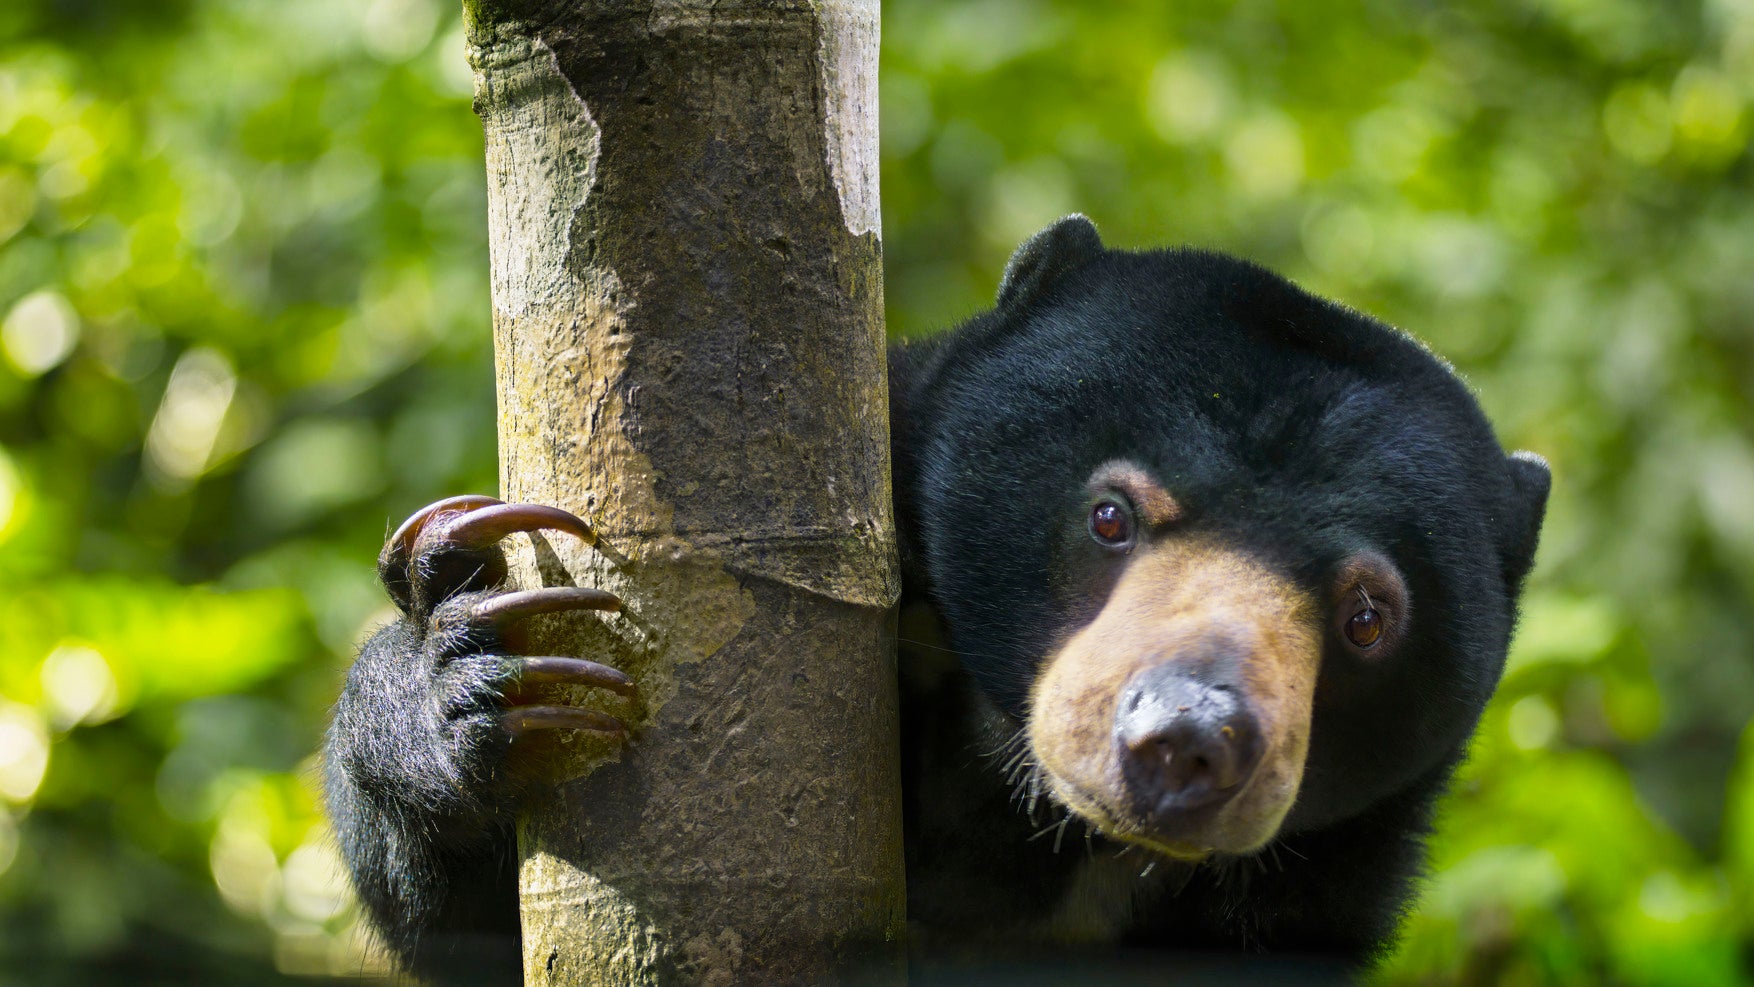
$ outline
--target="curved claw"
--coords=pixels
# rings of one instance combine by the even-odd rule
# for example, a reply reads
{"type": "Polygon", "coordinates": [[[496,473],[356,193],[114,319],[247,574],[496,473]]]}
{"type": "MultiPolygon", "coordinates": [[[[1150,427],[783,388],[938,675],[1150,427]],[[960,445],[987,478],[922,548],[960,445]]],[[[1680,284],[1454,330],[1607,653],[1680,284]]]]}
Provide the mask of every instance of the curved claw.
{"type": "Polygon", "coordinates": [[[582,587],[550,587],[506,593],[492,597],[476,605],[471,612],[474,619],[494,624],[502,628],[511,623],[533,615],[571,610],[590,609],[614,612],[620,609],[621,601],[615,594],[597,589],[582,587]]]}
{"type": "Polygon", "coordinates": [[[438,529],[431,530],[431,537],[453,546],[483,548],[514,532],[553,529],[573,534],[589,545],[595,542],[595,532],[585,521],[562,509],[538,504],[507,504],[496,503],[461,515],[438,529]]]}
{"type": "Polygon", "coordinates": [[[393,547],[399,548],[403,555],[411,553],[414,542],[429,521],[439,514],[445,512],[467,512],[504,503],[490,496],[470,494],[452,497],[440,500],[421,508],[404,521],[386,541],[385,554],[389,554],[393,547]]]}
{"type": "Polygon", "coordinates": [[[378,570],[380,578],[392,598],[405,613],[413,606],[414,588],[409,578],[408,568],[412,560],[415,542],[433,519],[447,513],[462,513],[503,503],[495,498],[479,495],[462,495],[437,501],[422,508],[410,516],[389,536],[378,558],[378,570]]]}
{"type": "Polygon", "coordinates": [[[616,668],[588,660],[568,657],[530,657],[519,660],[518,688],[549,685],[573,685],[602,687],[623,695],[632,695],[637,691],[633,679],[616,668]]]}
{"type": "Polygon", "coordinates": [[[415,542],[431,520],[446,512],[460,513],[503,503],[495,498],[479,495],[461,495],[437,501],[422,508],[407,518],[387,539],[378,559],[379,571],[387,578],[403,579],[402,574],[396,571],[411,562],[415,542]]]}
{"type": "Polygon", "coordinates": [[[614,717],[593,710],[559,706],[528,706],[509,709],[504,715],[504,726],[515,738],[535,730],[556,729],[582,730],[615,735],[624,735],[628,732],[625,724],[614,717]]]}

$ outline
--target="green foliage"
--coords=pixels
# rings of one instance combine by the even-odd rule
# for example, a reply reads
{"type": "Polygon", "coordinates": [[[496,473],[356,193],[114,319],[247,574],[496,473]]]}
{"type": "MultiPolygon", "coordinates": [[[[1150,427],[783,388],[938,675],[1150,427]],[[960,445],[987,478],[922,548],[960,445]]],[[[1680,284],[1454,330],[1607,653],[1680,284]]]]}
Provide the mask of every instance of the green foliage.
{"type": "MultiPolygon", "coordinates": [[[[1054,216],[1083,210],[1119,245],[1189,242],[1241,252],[1417,333],[1470,378],[1509,445],[1542,452],[1557,475],[1546,535],[1508,672],[1434,841],[1434,875],[1383,982],[1746,982],[1754,902],[1754,363],[1753,229],[1754,9],[1744,0],[1406,4],[894,0],[884,9],[883,124],[888,310],[896,334],[928,333],[985,303],[1009,249],[1054,216]]],[[[434,0],[13,1],[0,9],[0,972],[74,983],[141,966],[239,982],[364,968],[317,804],[312,750],[355,641],[384,614],[370,566],[387,524],[430,498],[495,484],[483,176],[457,9],[434,0]]]]}

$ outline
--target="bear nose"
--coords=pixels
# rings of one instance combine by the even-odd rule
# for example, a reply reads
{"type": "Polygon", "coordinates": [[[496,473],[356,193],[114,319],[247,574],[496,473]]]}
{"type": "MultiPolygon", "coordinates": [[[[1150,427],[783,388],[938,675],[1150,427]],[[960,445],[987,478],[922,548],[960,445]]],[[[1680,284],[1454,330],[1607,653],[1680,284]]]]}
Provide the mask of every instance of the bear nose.
{"type": "Polygon", "coordinates": [[[1153,815],[1197,808],[1230,799],[1252,774],[1262,757],[1258,723],[1236,690],[1227,686],[1203,683],[1172,666],[1162,665],[1137,673],[1121,691],[1114,733],[1123,774],[1136,800],[1153,815]]]}

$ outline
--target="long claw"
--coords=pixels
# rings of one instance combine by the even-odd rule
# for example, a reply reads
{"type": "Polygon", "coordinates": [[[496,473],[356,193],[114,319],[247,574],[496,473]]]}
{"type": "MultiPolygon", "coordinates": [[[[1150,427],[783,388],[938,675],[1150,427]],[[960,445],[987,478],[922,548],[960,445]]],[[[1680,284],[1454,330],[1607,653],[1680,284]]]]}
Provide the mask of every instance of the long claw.
{"type": "Polygon", "coordinates": [[[625,735],[627,731],[625,724],[614,717],[593,710],[559,706],[525,706],[508,709],[504,715],[505,728],[515,736],[521,736],[535,730],[556,729],[582,730],[615,735],[625,735]]]}
{"type": "Polygon", "coordinates": [[[490,622],[502,628],[515,621],[538,614],[583,609],[619,611],[621,601],[615,594],[597,589],[581,587],[551,587],[507,593],[492,597],[476,605],[471,615],[478,620],[490,622]]]}
{"type": "Polygon", "coordinates": [[[503,504],[500,500],[488,496],[471,494],[447,498],[430,504],[416,512],[403,522],[387,541],[385,552],[389,553],[394,545],[405,556],[411,552],[414,542],[429,521],[442,512],[465,512],[503,504]]]}
{"type": "Polygon", "coordinates": [[[618,669],[589,660],[565,657],[530,657],[521,660],[517,684],[520,688],[549,685],[577,685],[602,687],[623,695],[632,695],[637,691],[633,680],[618,669]]]}
{"type": "Polygon", "coordinates": [[[424,507],[405,520],[387,540],[378,558],[378,572],[386,589],[401,609],[408,613],[413,604],[414,587],[409,577],[408,568],[413,556],[414,544],[428,524],[436,517],[448,512],[461,513],[502,503],[497,499],[480,495],[462,495],[441,500],[424,507]]]}
{"type": "Polygon", "coordinates": [[[501,504],[497,503],[465,514],[432,533],[446,542],[467,547],[485,547],[513,532],[551,529],[565,531],[590,544],[595,543],[595,532],[585,521],[559,508],[536,504],[501,504]]]}

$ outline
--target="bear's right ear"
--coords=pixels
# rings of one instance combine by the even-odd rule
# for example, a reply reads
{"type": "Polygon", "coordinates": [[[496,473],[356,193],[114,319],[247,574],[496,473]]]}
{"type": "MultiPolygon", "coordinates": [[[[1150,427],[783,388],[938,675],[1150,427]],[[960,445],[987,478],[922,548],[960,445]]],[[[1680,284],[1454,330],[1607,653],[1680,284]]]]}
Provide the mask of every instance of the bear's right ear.
{"type": "Polygon", "coordinates": [[[1025,302],[1066,275],[1080,268],[1104,249],[1094,223],[1082,214],[1070,214],[1034,235],[1015,251],[1008,262],[998,291],[997,304],[1001,309],[1025,302]]]}
{"type": "Polygon", "coordinates": [[[1500,524],[1501,556],[1505,579],[1512,592],[1519,592],[1524,578],[1532,565],[1551,485],[1551,471],[1545,460],[1533,452],[1519,451],[1510,455],[1507,460],[1513,491],[1507,517],[1500,524]]]}

